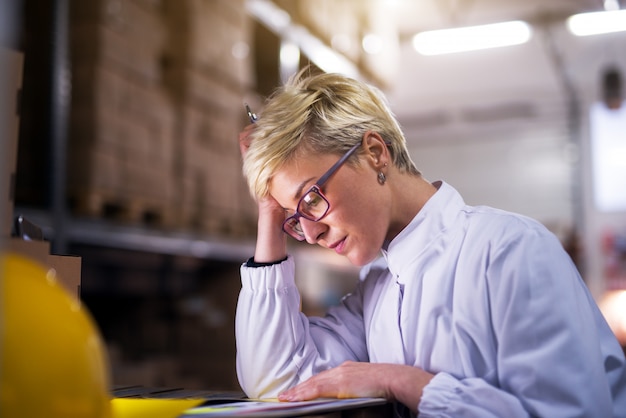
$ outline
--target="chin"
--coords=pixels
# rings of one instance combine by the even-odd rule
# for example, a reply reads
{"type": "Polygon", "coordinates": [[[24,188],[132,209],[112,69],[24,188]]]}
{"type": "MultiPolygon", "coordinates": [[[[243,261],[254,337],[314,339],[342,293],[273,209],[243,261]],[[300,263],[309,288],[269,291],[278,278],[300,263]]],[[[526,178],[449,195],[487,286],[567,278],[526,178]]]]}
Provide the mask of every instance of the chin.
{"type": "Polygon", "coordinates": [[[352,264],[355,266],[360,267],[364,266],[373,261],[378,257],[379,253],[380,252],[376,252],[376,253],[372,255],[364,254],[347,254],[346,256],[350,262],[352,264]]]}

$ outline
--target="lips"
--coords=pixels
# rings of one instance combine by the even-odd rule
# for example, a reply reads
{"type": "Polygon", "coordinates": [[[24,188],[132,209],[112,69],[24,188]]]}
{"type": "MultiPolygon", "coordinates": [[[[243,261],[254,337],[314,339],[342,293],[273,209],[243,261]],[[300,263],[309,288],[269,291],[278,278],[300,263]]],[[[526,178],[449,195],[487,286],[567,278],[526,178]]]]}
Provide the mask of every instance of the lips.
{"type": "Polygon", "coordinates": [[[329,246],[330,249],[334,249],[336,253],[340,254],[342,253],[345,246],[346,240],[346,238],[343,239],[329,246]]]}

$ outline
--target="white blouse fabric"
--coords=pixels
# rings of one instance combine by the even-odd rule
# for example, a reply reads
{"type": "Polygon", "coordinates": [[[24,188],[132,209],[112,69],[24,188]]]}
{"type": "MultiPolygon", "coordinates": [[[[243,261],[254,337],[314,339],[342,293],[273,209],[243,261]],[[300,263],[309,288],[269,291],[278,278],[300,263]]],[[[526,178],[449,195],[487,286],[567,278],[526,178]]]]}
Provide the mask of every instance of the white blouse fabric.
{"type": "Polygon", "coordinates": [[[572,262],[557,238],[538,222],[519,215],[487,207],[468,207],[456,190],[445,182],[436,182],[439,189],[407,227],[382,252],[382,257],[362,269],[357,287],[324,317],[306,317],[300,310],[300,296],[295,284],[293,258],[267,267],[241,267],[242,285],[236,315],[237,371],[241,386],[249,397],[271,397],[321,371],[341,364],[345,360],[413,365],[436,375],[425,388],[419,407],[419,417],[599,417],[626,416],[626,370],[624,354],[572,262]]]}

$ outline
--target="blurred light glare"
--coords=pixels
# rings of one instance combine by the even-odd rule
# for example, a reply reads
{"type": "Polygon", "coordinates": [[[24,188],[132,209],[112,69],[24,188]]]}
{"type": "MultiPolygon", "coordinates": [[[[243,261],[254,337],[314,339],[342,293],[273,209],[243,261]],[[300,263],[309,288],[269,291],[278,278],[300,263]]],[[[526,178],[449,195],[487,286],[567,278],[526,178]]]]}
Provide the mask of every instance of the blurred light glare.
{"type": "Polygon", "coordinates": [[[620,8],[619,1],[617,0],[604,0],[604,8],[606,11],[619,10],[620,8]]]}
{"type": "Polygon", "coordinates": [[[312,62],[316,64],[321,69],[326,72],[335,72],[343,74],[349,77],[359,78],[359,72],[353,63],[344,56],[336,52],[322,43],[318,38],[312,36],[307,32],[301,29],[299,36],[292,36],[292,39],[299,39],[297,43],[301,51],[310,58],[312,62]]]}
{"type": "Polygon", "coordinates": [[[367,54],[373,55],[377,54],[381,52],[383,47],[383,42],[380,36],[373,34],[368,34],[363,37],[362,44],[363,49],[367,54]]]}
{"type": "Polygon", "coordinates": [[[602,212],[619,212],[626,211],[626,190],[623,185],[626,177],[626,142],[623,134],[626,130],[626,108],[623,104],[618,110],[608,109],[604,103],[597,102],[591,106],[589,114],[589,130],[591,150],[591,162],[593,197],[596,208],[602,212]]]}
{"type": "Polygon", "coordinates": [[[578,14],[571,16],[567,19],[567,26],[570,32],[577,36],[586,36],[617,32],[626,31],[626,9],[624,10],[619,10],[596,12],[578,14]]]}
{"type": "Polygon", "coordinates": [[[614,290],[606,293],[601,299],[598,304],[607,322],[621,344],[626,346],[626,290],[614,290]]]}
{"type": "Polygon", "coordinates": [[[413,45],[417,52],[423,55],[435,55],[460,52],[477,50],[523,44],[531,38],[531,28],[526,22],[520,21],[505,22],[485,25],[429,31],[416,34],[413,38],[413,45]]]}
{"type": "Polygon", "coordinates": [[[298,66],[297,65],[300,59],[300,51],[297,45],[293,43],[289,42],[282,42],[280,50],[280,60],[282,64],[298,66]]]}
{"type": "Polygon", "coordinates": [[[239,41],[234,44],[231,50],[232,55],[237,59],[242,60],[248,57],[250,50],[248,43],[241,41],[239,41]]]}
{"type": "Polygon", "coordinates": [[[300,62],[300,51],[299,47],[295,44],[291,42],[287,41],[282,41],[280,49],[280,71],[281,81],[284,83],[294,74],[298,71],[300,62]]]}
{"type": "Polygon", "coordinates": [[[246,8],[251,15],[282,39],[297,45],[301,52],[323,71],[328,72],[337,72],[353,78],[361,78],[360,72],[356,65],[344,56],[338,53],[326,45],[318,38],[313,35],[305,28],[292,22],[288,13],[281,9],[272,2],[268,0],[246,0],[246,8]]]}
{"type": "Polygon", "coordinates": [[[272,30],[276,32],[280,32],[286,28],[291,24],[291,17],[287,12],[275,6],[271,1],[263,0],[247,0],[246,5],[247,9],[253,16],[257,16],[260,20],[272,30]]]}

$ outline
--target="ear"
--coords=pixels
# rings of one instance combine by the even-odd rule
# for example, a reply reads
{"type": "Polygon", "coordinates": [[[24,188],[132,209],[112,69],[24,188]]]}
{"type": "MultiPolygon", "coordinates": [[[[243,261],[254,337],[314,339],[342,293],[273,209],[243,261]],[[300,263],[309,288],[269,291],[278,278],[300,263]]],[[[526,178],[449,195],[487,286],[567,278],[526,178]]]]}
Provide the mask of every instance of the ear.
{"type": "Polygon", "coordinates": [[[363,137],[363,147],[366,159],[375,171],[381,171],[386,166],[390,165],[390,155],[389,150],[383,138],[377,132],[371,131],[367,131],[363,137]]]}

